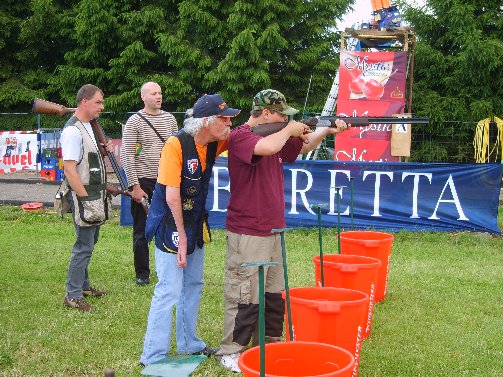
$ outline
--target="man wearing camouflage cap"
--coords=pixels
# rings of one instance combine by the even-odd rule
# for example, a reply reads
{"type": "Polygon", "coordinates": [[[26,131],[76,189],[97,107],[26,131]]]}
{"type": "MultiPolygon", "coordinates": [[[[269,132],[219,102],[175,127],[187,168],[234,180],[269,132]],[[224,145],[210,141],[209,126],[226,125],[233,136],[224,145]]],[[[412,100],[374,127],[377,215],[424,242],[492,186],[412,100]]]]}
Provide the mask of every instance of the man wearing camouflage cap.
{"type": "Polygon", "coordinates": [[[243,262],[278,262],[278,267],[265,267],[265,329],[266,343],[280,340],[282,336],[284,312],[284,302],[281,296],[284,285],[280,234],[271,234],[271,230],[285,227],[285,214],[283,163],[293,163],[299,155],[312,150],[329,134],[334,134],[349,128],[344,121],[338,120],[334,128],[320,127],[313,133],[307,125],[293,120],[288,122],[288,117],[299,111],[288,105],[283,94],[276,90],[266,89],[257,93],[253,100],[251,115],[247,122],[231,131],[229,140],[228,157],[231,196],[227,210],[226,226],[227,230],[227,248],[224,290],[225,307],[224,320],[224,335],[217,356],[221,356],[220,363],[234,372],[240,372],[238,361],[240,353],[253,337],[253,343],[257,344],[256,332],[258,328],[258,267],[240,267],[243,262]],[[287,126],[277,132],[264,137],[252,132],[253,126],[284,122],[287,126]]]}

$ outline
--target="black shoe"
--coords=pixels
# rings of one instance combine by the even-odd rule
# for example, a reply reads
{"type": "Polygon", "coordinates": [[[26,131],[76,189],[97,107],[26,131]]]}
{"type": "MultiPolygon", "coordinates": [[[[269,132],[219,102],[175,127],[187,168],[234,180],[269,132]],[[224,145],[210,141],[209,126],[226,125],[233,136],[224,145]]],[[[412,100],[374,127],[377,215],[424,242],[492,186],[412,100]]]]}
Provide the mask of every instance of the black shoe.
{"type": "Polygon", "coordinates": [[[218,350],[218,348],[213,348],[208,346],[204,346],[206,347],[197,352],[192,353],[192,355],[204,355],[209,357],[210,356],[215,354],[218,350]]]}
{"type": "Polygon", "coordinates": [[[149,282],[149,278],[136,278],[136,284],[139,286],[143,286],[148,285],[150,281],[149,282]]]}

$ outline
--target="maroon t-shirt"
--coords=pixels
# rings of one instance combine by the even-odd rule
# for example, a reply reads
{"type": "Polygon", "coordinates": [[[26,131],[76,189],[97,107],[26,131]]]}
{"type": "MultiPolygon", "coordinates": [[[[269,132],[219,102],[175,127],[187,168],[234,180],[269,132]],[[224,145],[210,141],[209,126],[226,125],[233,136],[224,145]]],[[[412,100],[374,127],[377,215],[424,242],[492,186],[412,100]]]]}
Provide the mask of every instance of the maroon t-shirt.
{"type": "Polygon", "coordinates": [[[229,139],[228,156],[228,163],[230,182],[230,198],[227,210],[226,229],[234,233],[258,236],[270,236],[272,229],[285,227],[285,215],[283,161],[289,163],[295,161],[302,147],[302,140],[298,138],[290,138],[280,152],[270,156],[259,156],[253,155],[255,145],[262,137],[252,132],[248,124],[244,124],[231,131],[229,139]]]}

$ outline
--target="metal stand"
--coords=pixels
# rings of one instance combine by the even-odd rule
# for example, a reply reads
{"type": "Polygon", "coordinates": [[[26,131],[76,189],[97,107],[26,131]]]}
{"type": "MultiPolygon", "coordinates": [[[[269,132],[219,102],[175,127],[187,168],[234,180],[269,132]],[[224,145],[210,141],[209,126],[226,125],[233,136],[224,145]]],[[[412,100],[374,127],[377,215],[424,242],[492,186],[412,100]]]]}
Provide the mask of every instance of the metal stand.
{"type": "Polygon", "coordinates": [[[243,267],[247,267],[258,266],[259,278],[259,336],[260,358],[260,377],[265,377],[265,302],[264,298],[265,294],[264,279],[264,266],[276,266],[279,264],[276,262],[257,262],[255,263],[244,263],[240,265],[243,267]]]}
{"type": "Polygon", "coordinates": [[[324,275],[323,254],[322,234],[321,209],[321,208],[329,205],[326,203],[319,203],[321,204],[316,204],[311,206],[311,208],[316,208],[317,210],[318,225],[319,237],[319,246],[320,264],[320,268],[321,286],[324,287],[324,275]]]}
{"type": "Polygon", "coordinates": [[[292,323],[291,314],[290,297],[288,279],[286,251],[284,232],[293,229],[285,228],[279,229],[272,229],[271,232],[274,233],[280,233],[281,237],[282,255],[285,286],[285,291],[287,311],[288,321],[288,328],[289,332],[290,340],[294,340],[293,328],[292,323]]]}
{"type": "Polygon", "coordinates": [[[337,238],[338,242],[337,245],[338,245],[337,249],[339,254],[341,253],[340,246],[340,190],[347,186],[338,186],[334,187],[336,189],[337,201],[337,238]]]}

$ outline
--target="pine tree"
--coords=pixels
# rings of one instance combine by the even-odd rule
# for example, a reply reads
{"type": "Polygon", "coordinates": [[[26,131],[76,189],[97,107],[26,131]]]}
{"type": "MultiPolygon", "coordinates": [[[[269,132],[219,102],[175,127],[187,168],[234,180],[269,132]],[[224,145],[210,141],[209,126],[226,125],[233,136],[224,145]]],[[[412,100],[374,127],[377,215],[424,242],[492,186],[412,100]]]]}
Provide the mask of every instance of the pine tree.
{"type": "Polygon", "coordinates": [[[415,50],[415,61],[413,95],[413,112],[419,115],[428,115],[431,123],[422,130],[431,135],[431,141],[418,146],[416,153],[421,161],[440,161],[455,154],[461,161],[473,157],[472,144],[460,143],[450,145],[445,142],[446,133],[454,124],[456,128],[456,137],[460,140],[472,140],[475,133],[475,123],[492,115],[503,116],[503,10],[500,0],[489,0],[481,2],[476,0],[428,0],[423,8],[415,9],[402,1],[403,15],[414,28],[417,39],[415,50]]]}
{"type": "Polygon", "coordinates": [[[493,114],[503,115],[503,10],[500,0],[489,0],[481,2],[476,0],[429,0],[423,9],[415,9],[406,5],[404,15],[414,28],[418,41],[415,49],[414,96],[414,111],[428,115],[435,120],[456,120],[477,121],[493,114]]]}
{"type": "Polygon", "coordinates": [[[252,96],[259,90],[272,87],[282,91],[293,105],[299,106],[304,100],[309,82],[312,77],[311,94],[309,104],[313,109],[322,109],[338,64],[339,33],[335,29],[336,21],[353,1],[343,0],[256,0],[218,1],[196,0],[175,1],[171,0],[76,0],[34,0],[27,4],[5,0],[0,7],[0,18],[6,26],[0,32],[0,88],[7,88],[0,95],[0,105],[5,109],[12,108],[36,95],[69,106],[75,106],[75,93],[84,83],[93,83],[105,91],[106,111],[131,111],[141,106],[139,91],[141,84],[152,79],[162,86],[167,110],[181,110],[191,106],[197,97],[205,93],[221,92],[230,104],[249,108],[252,96]],[[14,96],[9,88],[16,88],[14,96]]]}

